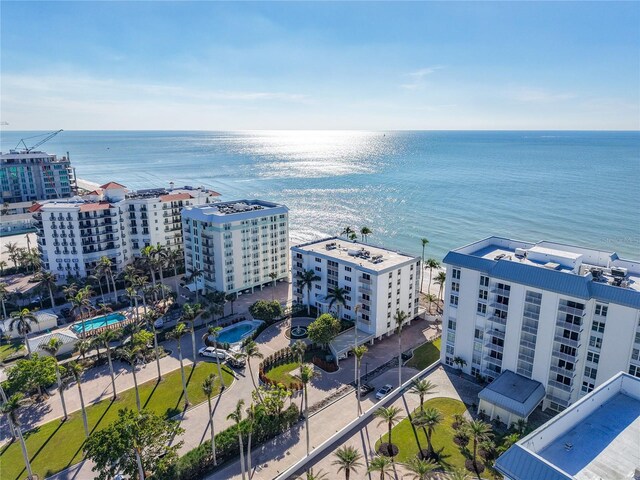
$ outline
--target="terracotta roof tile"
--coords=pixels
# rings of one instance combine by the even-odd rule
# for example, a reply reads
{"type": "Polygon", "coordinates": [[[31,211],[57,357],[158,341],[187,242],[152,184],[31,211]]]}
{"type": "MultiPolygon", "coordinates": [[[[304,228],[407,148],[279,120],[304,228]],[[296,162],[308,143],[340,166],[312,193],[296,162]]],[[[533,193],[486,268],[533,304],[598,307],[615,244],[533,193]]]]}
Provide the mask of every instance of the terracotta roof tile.
{"type": "Polygon", "coordinates": [[[159,197],[161,202],[162,201],[164,202],[169,201],[188,200],[194,198],[188,193],[175,193],[177,194],[172,194],[162,195],[159,197]]]}
{"type": "Polygon", "coordinates": [[[109,189],[118,188],[126,188],[125,186],[120,184],[116,182],[109,182],[105,184],[100,186],[101,189],[105,189],[105,190],[109,189]]]}
{"type": "Polygon", "coordinates": [[[113,206],[107,202],[101,202],[97,203],[87,203],[80,206],[80,212],[85,212],[105,210],[108,209],[113,208],[113,206]]]}

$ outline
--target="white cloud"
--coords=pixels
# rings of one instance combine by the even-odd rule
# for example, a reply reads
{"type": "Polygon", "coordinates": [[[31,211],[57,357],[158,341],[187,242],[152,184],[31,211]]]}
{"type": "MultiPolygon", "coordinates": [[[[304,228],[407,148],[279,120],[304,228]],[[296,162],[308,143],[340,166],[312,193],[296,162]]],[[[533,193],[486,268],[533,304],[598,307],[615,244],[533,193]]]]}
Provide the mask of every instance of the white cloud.
{"type": "Polygon", "coordinates": [[[415,90],[423,87],[425,82],[425,77],[429,76],[435,72],[444,68],[444,66],[440,65],[436,65],[434,66],[422,68],[412,72],[405,74],[405,76],[410,78],[409,82],[401,84],[400,87],[407,90],[415,90]]]}

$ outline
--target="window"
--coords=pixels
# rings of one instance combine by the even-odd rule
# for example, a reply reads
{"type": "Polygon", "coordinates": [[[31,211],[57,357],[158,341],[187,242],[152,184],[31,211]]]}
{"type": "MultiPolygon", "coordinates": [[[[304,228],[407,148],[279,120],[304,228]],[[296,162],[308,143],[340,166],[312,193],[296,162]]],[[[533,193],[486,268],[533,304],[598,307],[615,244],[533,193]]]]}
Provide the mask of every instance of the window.
{"type": "Polygon", "coordinates": [[[451,282],[451,292],[459,292],[459,288],[460,284],[457,282],[451,282]]]}
{"type": "Polygon", "coordinates": [[[454,306],[458,306],[458,296],[454,295],[451,295],[450,298],[450,305],[454,306]]]}
{"type": "Polygon", "coordinates": [[[321,263],[322,260],[320,259],[322,258],[316,257],[315,256],[315,261],[319,263],[321,263]]]}
{"type": "Polygon", "coordinates": [[[458,269],[454,268],[453,270],[452,268],[452,278],[455,279],[459,280],[460,279],[460,275],[461,273],[460,269],[458,269]]]}
{"type": "Polygon", "coordinates": [[[588,362],[597,363],[599,362],[599,354],[592,352],[589,351],[587,354],[587,360],[588,362]]]}
{"type": "Polygon", "coordinates": [[[570,386],[571,384],[571,378],[558,374],[556,376],[556,381],[559,383],[570,386]]]}
{"type": "Polygon", "coordinates": [[[450,355],[454,355],[454,346],[450,345],[447,345],[446,348],[446,353],[450,355]]]}
{"type": "Polygon", "coordinates": [[[323,272],[322,271],[321,267],[316,266],[315,269],[315,271],[319,272],[323,272]]]}
{"type": "Polygon", "coordinates": [[[479,302],[477,305],[477,313],[482,314],[480,315],[485,315],[487,310],[487,305],[479,302]]]}
{"type": "Polygon", "coordinates": [[[455,333],[450,331],[447,334],[447,342],[450,343],[455,343],[455,333]]]}
{"type": "Polygon", "coordinates": [[[592,391],[595,387],[595,385],[594,384],[587,381],[583,381],[582,385],[581,390],[583,393],[588,393],[592,391]]]}
{"type": "Polygon", "coordinates": [[[352,271],[351,267],[347,266],[345,266],[345,270],[346,272],[350,272],[352,271]]]}
{"type": "Polygon", "coordinates": [[[640,379],[640,366],[632,365],[630,365],[629,370],[629,374],[634,375],[632,376],[639,377],[640,379]]]}
{"type": "Polygon", "coordinates": [[[483,330],[476,328],[475,330],[474,337],[477,339],[483,339],[483,330]]]}
{"type": "Polygon", "coordinates": [[[585,369],[584,373],[585,377],[595,380],[597,375],[597,369],[595,368],[589,367],[585,367],[585,369]]]}
{"type": "Polygon", "coordinates": [[[481,289],[479,292],[478,298],[481,300],[482,300],[486,301],[488,297],[488,291],[486,290],[481,289]]]}
{"type": "Polygon", "coordinates": [[[489,285],[489,277],[482,275],[480,278],[480,285],[486,287],[490,286],[489,285]]]}
{"type": "Polygon", "coordinates": [[[592,336],[590,337],[589,346],[597,348],[601,348],[602,343],[602,339],[594,336],[592,336]]]}
{"type": "Polygon", "coordinates": [[[349,281],[349,282],[351,281],[351,277],[347,276],[344,277],[345,281],[349,281]]]}
{"type": "Polygon", "coordinates": [[[634,348],[632,352],[632,357],[631,355],[632,360],[636,361],[640,360],[640,349],[634,348]]]}
{"type": "Polygon", "coordinates": [[[600,322],[594,321],[592,325],[592,331],[602,333],[604,332],[605,326],[604,322],[600,322]]]}
{"type": "Polygon", "coordinates": [[[598,315],[605,317],[607,316],[608,310],[608,306],[599,304],[596,304],[595,309],[595,314],[598,315]]]}
{"type": "Polygon", "coordinates": [[[450,319],[448,322],[448,328],[455,331],[456,327],[456,323],[455,321],[450,319]]]}

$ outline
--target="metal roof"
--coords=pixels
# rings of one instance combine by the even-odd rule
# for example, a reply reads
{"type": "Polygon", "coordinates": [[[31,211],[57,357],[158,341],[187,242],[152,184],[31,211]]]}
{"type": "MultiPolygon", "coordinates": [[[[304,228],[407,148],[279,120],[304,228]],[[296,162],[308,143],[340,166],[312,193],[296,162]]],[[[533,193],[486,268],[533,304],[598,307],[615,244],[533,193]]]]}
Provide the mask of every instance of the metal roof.
{"type": "Polygon", "coordinates": [[[614,286],[593,281],[590,276],[581,276],[573,273],[551,270],[543,267],[527,265],[508,260],[492,260],[471,255],[451,251],[445,256],[443,263],[459,267],[471,269],[484,273],[488,276],[566,295],[587,300],[593,298],[605,302],[610,302],[633,308],[640,308],[640,292],[630,289],[614,286]]]}
{"type": "Polygon", "coordinates": [[[506,369],[500,376],[481,391],[478,395],[479,398],[517,415],[524,418],[528,417],[531,413],[544,398],[545,392],[543,385],[539,382],[530,379],[506,369]]]}
{"type": "Polygon", "coordinates": [[[535,479],[538,480],[572,480],[572,477],[517,444],[515,444],[496,460],[494,467],[507,478],[515,480],[535,479]]]}

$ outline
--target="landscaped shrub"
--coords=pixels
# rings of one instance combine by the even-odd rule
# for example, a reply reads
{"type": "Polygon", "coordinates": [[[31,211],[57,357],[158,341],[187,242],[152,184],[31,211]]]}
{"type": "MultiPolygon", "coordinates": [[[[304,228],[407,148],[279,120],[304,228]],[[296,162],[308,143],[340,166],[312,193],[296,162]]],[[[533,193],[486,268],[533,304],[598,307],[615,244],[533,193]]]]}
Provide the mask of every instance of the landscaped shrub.
{"type": "MultiPolygon", "coordinates": [[[[195,480],[201,478],[214,470],[210,439],[188,452],[173,465],[168,472],[161,476],[154,476],[154,480],[195,480]]],[[[296,405],[292,404],[279,415],[269,415],[260,405],[256,410],[256,418],[252,438],[252,446],[256,446],[272,439],[282,434],[298,421],[300,413],[296,405]]],[[[233,459],[239,455],[239,450],[237,426],[234,425],[215,435],[217,460],[219,466],[225,462],[233,459]]],[[[245,428],[247,421],[246,419],[241,422],[241,428],[245,428]]],[[[244,434],[244,443],[246,447],[248,439],[244,434]]]]}
{"type": "Polygon", "coordinates": [[[327,362],[323,360],[316,356],[314,356],[312,360],[313,363],[320,368],[329,373],[330,373],[334,372],[338,370],[338,365],[337,365],[333,362],[327,362]]]}

